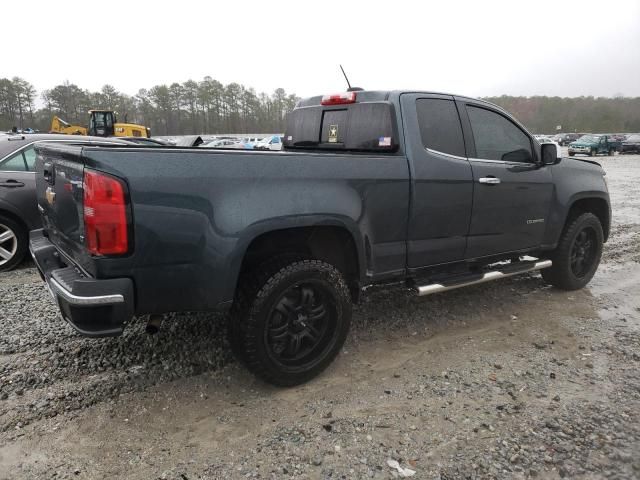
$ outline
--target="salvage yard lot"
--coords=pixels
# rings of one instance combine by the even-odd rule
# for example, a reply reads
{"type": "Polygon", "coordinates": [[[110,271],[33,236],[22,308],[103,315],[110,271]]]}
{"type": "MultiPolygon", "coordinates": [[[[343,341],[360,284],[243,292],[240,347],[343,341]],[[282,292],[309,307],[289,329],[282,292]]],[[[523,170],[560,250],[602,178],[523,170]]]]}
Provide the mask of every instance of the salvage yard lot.
{"type": "Polygon", "coordinates": [[[212,314],[176,315],[164,321],[159,335],[144,334],[145,318],[135,321],[121,338],[92,340],[78,336],[57,317],[57,311],[31,263],[0,276],[0,478],[213,478],[392,478],[399,473],[387,463],[390,459],[416,472],[415,478],[636,478],[640,477],[640,174],[640,155],[596,158],[606,169],[613,209],[612,231],[597,275],[586,289],[570,293],[546,287],[537,273],[422,298],[412,296],[403,288],[369,290],[355,310],[352,331],[342,354],[322,376],[299,388],[277,389],[255,380],[231,359],[222,318],[212,314]]]}

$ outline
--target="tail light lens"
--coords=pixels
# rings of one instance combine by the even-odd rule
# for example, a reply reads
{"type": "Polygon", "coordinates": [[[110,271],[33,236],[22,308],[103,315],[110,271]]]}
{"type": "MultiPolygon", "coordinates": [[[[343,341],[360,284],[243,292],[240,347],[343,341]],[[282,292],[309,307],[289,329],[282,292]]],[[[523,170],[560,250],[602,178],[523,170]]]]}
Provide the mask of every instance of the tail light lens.
{"type": "Polygon", "coordinates": [[[93,255],[115,255],[127,253],[129,249],[128,232],[127,209],[125,194],[126,189],[122,181],[102,173],[84,169],[84,211],[85,241],[88,251],[93,255]]]}
{"type": "Polygon", "coordinates": [[[356,102],[356,92],[347,92],[343,93],[323,96],[321,101],[321,105],[333,105],[350,104],[356,102]]]}

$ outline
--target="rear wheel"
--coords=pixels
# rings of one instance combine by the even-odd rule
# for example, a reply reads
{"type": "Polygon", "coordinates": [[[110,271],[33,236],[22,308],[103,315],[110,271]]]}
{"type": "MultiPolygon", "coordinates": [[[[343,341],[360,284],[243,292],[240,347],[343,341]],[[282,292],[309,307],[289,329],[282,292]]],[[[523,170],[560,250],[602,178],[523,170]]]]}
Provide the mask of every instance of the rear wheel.
{"type": "Polygon", "coordinates": [[[574,290],[582,288],[593,278],[601,259],[604,238],[601,224],[598,218],[592,213],[585,213],[573,218],[565,229],[556,248],[550,257],[553,263],[552,267],[541,270],[543,279],[556,287],[567,290],[574,290]]]}
{"type": "Polygon", "coordinates": [[[24,228],[19,223],[8,217],[0,215],[0,271],[6,271],[11,270],[21,263],[27,250],[27,234],[24,228]]]}
{"type": "Polygon", "coordinates": [[[237,298],[234,304],[229,331],[232,348],[241,361],[257,376],[270,383],[281,386],[292,386],[308,381],[326,368],[337,355],[345,340],[350,326],[351,314],[351,297],[343,276],[335,267],[319,260],[285,257],[275,259],[264,264],[255,271],[241,279],[237,298]]]}

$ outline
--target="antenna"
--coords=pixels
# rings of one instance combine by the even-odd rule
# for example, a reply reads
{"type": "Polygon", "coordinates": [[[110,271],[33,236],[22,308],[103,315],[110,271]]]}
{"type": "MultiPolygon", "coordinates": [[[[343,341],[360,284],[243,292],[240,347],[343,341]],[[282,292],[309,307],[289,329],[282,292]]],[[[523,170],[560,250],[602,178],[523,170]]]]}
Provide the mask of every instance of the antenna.
{"type": "Polygon", "coordinates": [[[339,65],[345,79],[347,83],[348,87],[348,91],[350,91],[351,87],[351,85],[347,76],[342,66],[343,65],[339,65]]]}
{"type": "Polygon", "coordinates": [[[357,91],[361,91],[364,89],[357,87],[351,87],[351,85],[347,76],[342,66],[343,65],[339,65],[342,72],[347,83],[348,87],[347,91],[350,92],[357,91]]]}

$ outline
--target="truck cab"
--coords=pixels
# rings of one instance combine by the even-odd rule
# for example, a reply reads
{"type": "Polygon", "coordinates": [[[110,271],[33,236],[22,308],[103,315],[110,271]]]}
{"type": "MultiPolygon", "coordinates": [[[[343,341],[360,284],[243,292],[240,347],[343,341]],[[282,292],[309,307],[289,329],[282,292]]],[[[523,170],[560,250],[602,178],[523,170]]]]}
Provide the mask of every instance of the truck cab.
{"type": "Polygon", "coordinates": [[[114,111],[106,110],[89,110],[89,120],[88,135],[94,136],[107,137],[115,136],[115,130],[114,126],[117,121],[114,111]]]}
{"type": "Polygon", "coordinates": [[[603,154],[611,156],[621,148],[621,142],[608,135],[604,135],[586,134],[575,141],[570,143],[568,148],[568,152],[570,156],[581,154],[592,156],[603,154]]]}

